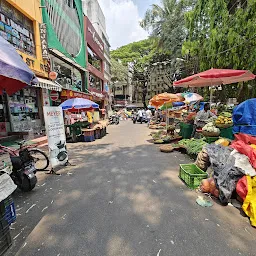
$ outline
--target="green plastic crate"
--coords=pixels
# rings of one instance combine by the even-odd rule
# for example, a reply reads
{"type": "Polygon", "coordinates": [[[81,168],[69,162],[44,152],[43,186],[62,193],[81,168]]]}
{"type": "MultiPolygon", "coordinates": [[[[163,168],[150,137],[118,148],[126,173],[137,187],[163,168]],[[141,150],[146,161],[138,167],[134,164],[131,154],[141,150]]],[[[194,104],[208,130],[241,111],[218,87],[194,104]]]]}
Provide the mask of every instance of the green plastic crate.
{"type": "Polygon", "coordinates": [[[187,186],[192,189],[193,189],[197,188],[200,184],[202,180],[208,177],[207,173],[206,173],[199,168],[194,164],[180,164],[179,178],[184,181],[187,186]]]}

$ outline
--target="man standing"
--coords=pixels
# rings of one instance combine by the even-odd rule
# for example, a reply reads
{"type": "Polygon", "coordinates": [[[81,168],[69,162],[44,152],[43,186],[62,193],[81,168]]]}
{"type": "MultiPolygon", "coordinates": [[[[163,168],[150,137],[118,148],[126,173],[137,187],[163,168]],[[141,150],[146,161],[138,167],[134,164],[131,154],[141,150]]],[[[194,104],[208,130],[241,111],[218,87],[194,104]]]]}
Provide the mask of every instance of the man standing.
{"type": "Polygon", "coordinates": [[[149,126],[150,121],[152,117],[152,113],[151,110],[147,109],[146,114],[147,122],[149,126]]]}
{"type": "Polygon", "coordinates": [[[193,130],[192,135],[193,138],[195,134],[197,128],[201,128],[206,125],[207,121],[210,117],[216,117],[210,110],[210,104],[205,102],[204,109],[198,112],[195,118],[193,130]]]}

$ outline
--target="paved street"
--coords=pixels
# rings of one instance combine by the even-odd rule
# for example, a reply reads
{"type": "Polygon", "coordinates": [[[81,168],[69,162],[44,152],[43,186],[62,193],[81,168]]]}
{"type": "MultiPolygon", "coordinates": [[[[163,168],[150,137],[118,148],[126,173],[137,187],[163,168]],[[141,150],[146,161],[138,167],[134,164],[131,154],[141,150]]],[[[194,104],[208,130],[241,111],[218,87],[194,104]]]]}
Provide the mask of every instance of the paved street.
{"type": "Polygon", "coordinates": [[[14,246],[8,251],[7,255],[28,256],[76,256],[80,255],[95,256],[174,256],[197,255],[201,256],[216,255],[255,255],[256,247],[255,241],[256,231],[250,225],[247,218],[241,215],[239,210],[231,206],[222,207],[216,203],[210,208],[203,208],[196,204],[197,192],[189,190],[178,178],[179,163],[192,162],[188,157],[177,152],[169,154],[160,153],[158,147],[148,142],[150,138],[146,125],[134,124],[130,121],[124,121],[118,126],[108,126],[109,134],[102,139],[92,143],[71,144],[69,148],[70,162],[75,165],[60,170],[61,176],[47,175],[42,172],[39,176],[39,185],[30,193],[15,193],[15,198],[17,210],[17,221],[12,227],[12,233],[14,240],[14,246]]]}

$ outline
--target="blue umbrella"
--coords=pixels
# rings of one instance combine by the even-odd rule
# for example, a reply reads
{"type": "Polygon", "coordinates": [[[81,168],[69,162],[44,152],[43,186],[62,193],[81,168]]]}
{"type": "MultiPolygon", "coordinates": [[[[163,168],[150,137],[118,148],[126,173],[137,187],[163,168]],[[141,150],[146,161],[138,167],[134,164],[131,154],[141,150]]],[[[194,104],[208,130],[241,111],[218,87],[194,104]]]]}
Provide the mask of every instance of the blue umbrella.
{"type": "Polygon", "coordinates": [[[74,98],[64,101],[61,105],[60,103],[60,108],[61,106],[63,110],[67,110],[76,109],[76,110],[81,109],[90,109],[95,108],[93,109],[99,108],[99,105],[96,103],[90,100],[82,98],[74,98]]]}
{"type": "Polygon", "coordinates": [[[36,84],[38,81],[33,73],[22,59],[20,55],[18,54],[16,50],[10,43],[0,36],[0,91],[4,90],[10,95],[18,91],[23,88],[27,85],[36,84]]]}
{"type": "Polygon", "coordinates": [[[184,102],[174,102],[172,103],[174,108],[175,107],[186,105],[185,104],[184,102]]]}
{"type": "Polygon", "coordinates": [[[150,105],[148,105],[147,108],[150,109],[154,109],[156,108],[150,105]]]}

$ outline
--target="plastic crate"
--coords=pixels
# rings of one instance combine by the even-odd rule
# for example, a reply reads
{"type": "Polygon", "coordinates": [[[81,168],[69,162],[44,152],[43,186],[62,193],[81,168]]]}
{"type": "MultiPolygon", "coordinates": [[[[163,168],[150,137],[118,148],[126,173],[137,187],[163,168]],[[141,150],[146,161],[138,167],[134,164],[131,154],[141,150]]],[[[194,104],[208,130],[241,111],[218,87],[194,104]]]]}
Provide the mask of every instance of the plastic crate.
{"type": "Polygon", "coordinates": [[[5,253],[12,244],[12,240],[9,227],[3,230],[0,230],[0,256],[4,255],[5,253]]]}
{"type": "Polygon", "coordinates": [[[95,139],[94,135],[90,136],[84,136],[84,142],[91,142],[95,141],[95,139]]]}
{"type": "Polygon", "coordinates": [[[102,138],[101,133],[101,129],[96,129],[94,132],[95,139],[99,139],[102,138]]]}
{"type": "Polygon", "coordinates": [[[207,177],[208,175],[194,164],[180,164],[179,178],[185,182],[185,183],[189,188],[193,189],[197,188],[200,184],[202,179],[208,178],[207,177]]]}
{"type": "Polygon", "coordinates": [[[1,217],[4,217],[6,221],[7,221],[9,225],[12,223],[16,220],[16,214],[14,202],[11,196],[9,196],[0,203],[0,211],[1,217]]]}
{"type": "Polygon", "coordinates": [[[205,137],[205,141],[209,144],[214,142],[218,140],[220,138],[218,137],[205,137]]]}

